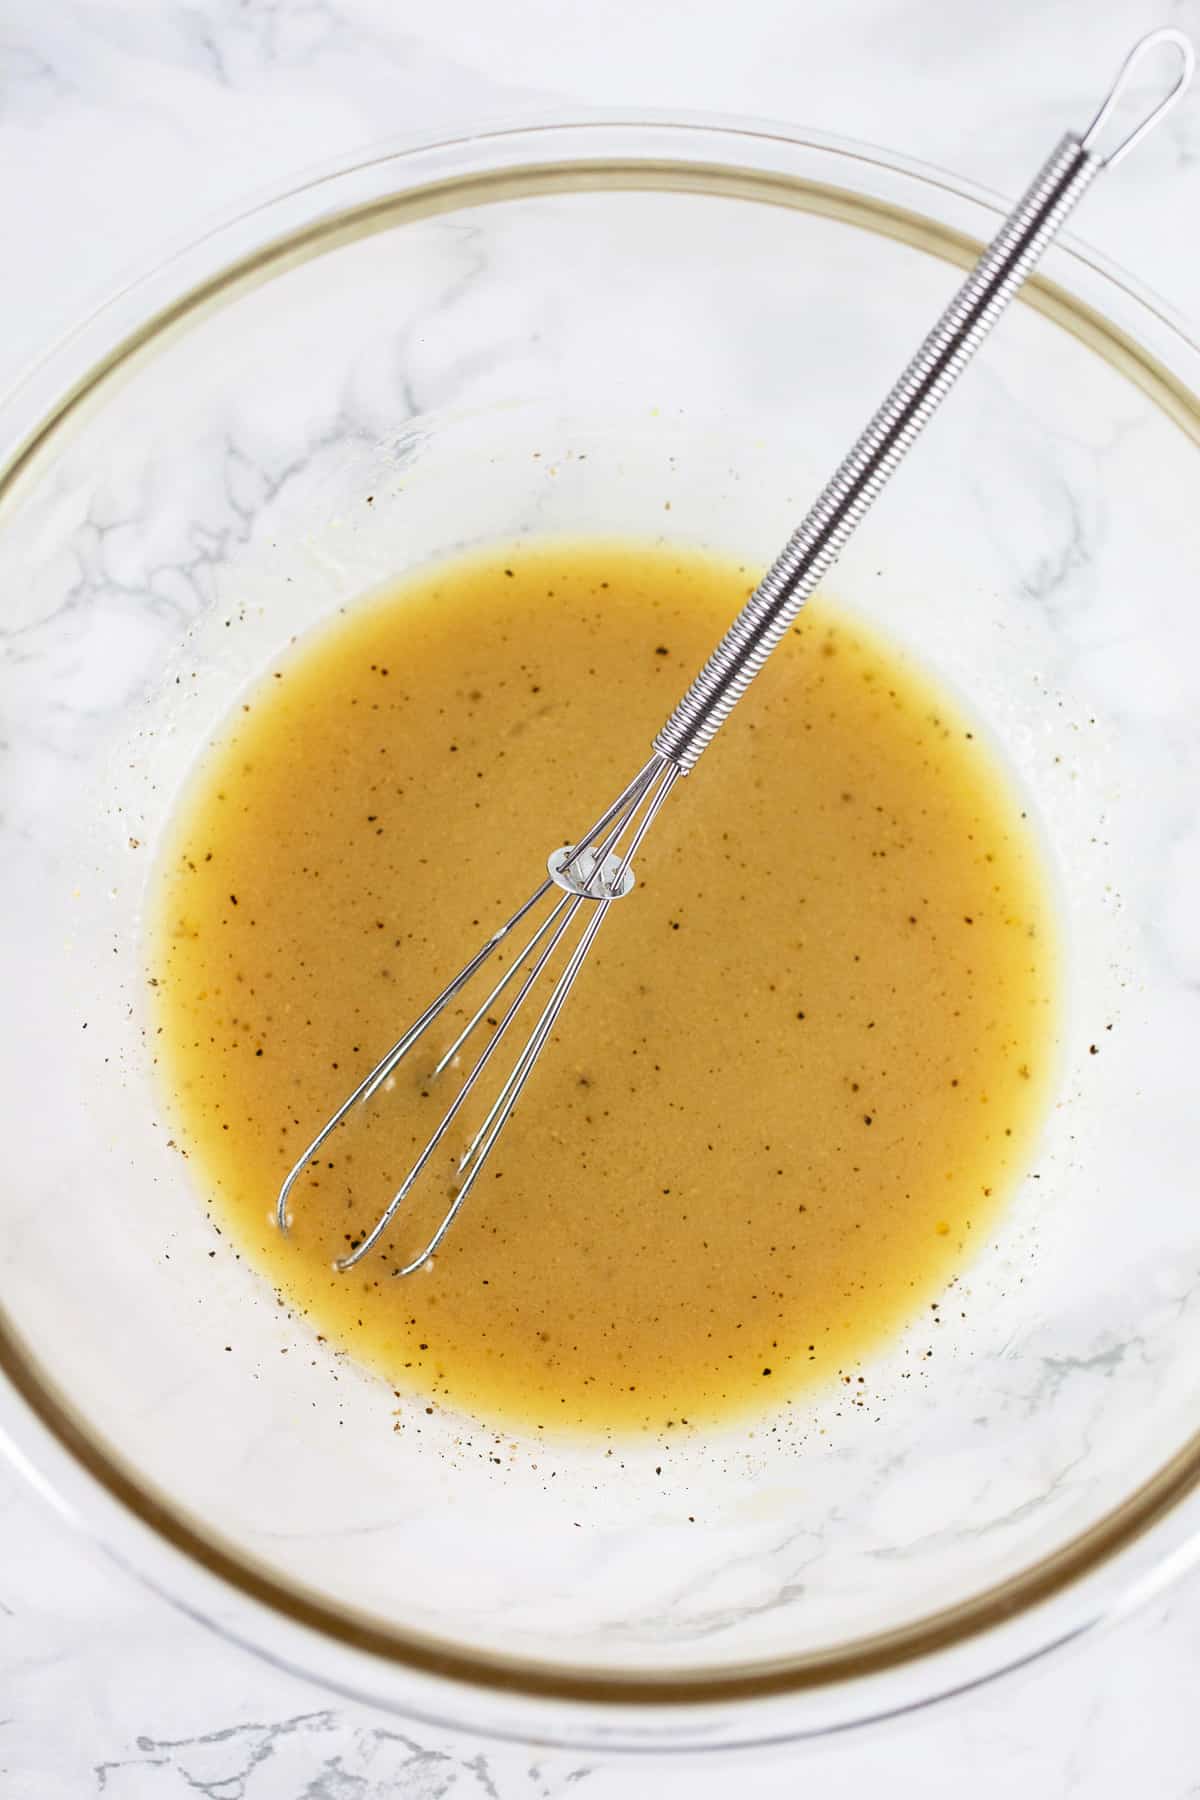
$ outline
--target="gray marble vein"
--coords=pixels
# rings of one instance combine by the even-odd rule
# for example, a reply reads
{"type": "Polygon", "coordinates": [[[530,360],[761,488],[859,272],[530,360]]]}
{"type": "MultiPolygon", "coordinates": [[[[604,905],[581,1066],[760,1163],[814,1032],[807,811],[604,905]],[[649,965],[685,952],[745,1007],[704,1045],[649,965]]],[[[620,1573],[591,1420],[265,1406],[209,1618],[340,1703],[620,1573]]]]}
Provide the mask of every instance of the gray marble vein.
{"type": "Polygon", "coordinates": [[[322,1709],[264,1723],[237,1724],[180,1740],[138,1736],[135,1755],[95,1765],[95,1791],[111,1800],[130,1800],[144,1791],[148,1771],[166,1771],[153,1779],[165,1791],[171,1778],[207,1800],[260,1800],[263,1795],[294,1794],[297,1800],[439,1800],[500,1800],[525,1793],[533,1800],[574,1790],[590,1771],[568,1767],[548,1786],[541,1766],[530,1764],[519,1782],[495,1771],[489,1754],[460,1755],[439,1747],[427,1747],[406,1733],[380,1725],[360,1725],[347,1732],[337,1713],[322,1709]]]}

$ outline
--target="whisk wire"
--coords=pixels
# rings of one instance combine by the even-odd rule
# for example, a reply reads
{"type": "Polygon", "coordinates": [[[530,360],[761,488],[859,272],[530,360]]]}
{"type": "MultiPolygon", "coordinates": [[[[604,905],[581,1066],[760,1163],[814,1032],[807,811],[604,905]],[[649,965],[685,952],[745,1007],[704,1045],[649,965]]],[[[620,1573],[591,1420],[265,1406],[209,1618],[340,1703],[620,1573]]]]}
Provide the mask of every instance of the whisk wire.
{"type": "Polygon", "coordinates": [[[559,918],[571,901],[564,895],[527,943],[523,955],[514,960],[488,994],[434,1067],[431,1077],[436,1078],[452,1065],[468,1038],[483,1019],[488,1016],[506,988],[516,976],[532,949],[559,918]]]}
{"type": "Polygon", "coordinates": [[[468,983],[499,946],[549,891],[554,882],[547,878],[488,940],[376,1064],[338,1107],[308,1144],[285,1177],[277,1197],[275,1213],[277,1226],[285,1235],[289,1227],[288,1200],[297,1180],[335,1130],[357,1106],[365,1104],[376,1094],[402,1060],[451,1001],[468,983]]]}
{"type": "MultiPolygon", "coordinates": [[[[569,926],[582,900],[570,900],[566,904],[565,914],[524,980],[491,1038],[487,1042],[470,1073],[390,1201],[365,1237],[334,1265],[340,1271],[346,1271],[368,1254],[382,1235],[416,1183],[430,1159],[457,1118],[569,926]]],[[[400,1273],[408,1273],[428,1258],[447,1228],[463,1197],[461,1188],[438,1231],[417,1260],[400,1273]]],[[[522,967],[530,950],[528,944],[515,966],[522,967]]]]}
{"type": "Polygon", "coordinates": [[[473,1164],[461,1198],[474,1179],[508,1119],[605,918],[613,897],[620,897],[622,881],[644,836],[680,772],[674,765],[664,764],[648,803],[611,884],[617,893],[598,902],[597,910],[562,974],[515,1067],[460,1162],[460,1173],[473,1164]]]}
{"type": "Polygon", "coordinates": [[[380,1091],[402,1061],[495,952],[555,886],[564,890],[435,1064],[429,1079],[434,1080],[453,1065],[466,1044],[518,976],[524,977],[486,1044],[389,1202],[364,1237],[333,1265],[343,1272],[353,1267],[378,1244],[459,1116],[585,904],[595,908],[501,1088],[459,1162],[457,1174],[465,1176],[452,1193],[449,1207],[422,1251],[394,1272],[405,1276],[425,1264],[434,1253],[458,1213],[523,1090],[613,901],[630,891],[632,857],[680,771],[655,752],[583,837],[550,857],[548,877],[475,954],[342,1103],[297,1159],[280,1190],[275,1214],[281,1231],[289,1230],[288,1201],[296,1183],[336,1128],[380,1091]],[[626,848],[617,849],[630,832],[626,848]]]}

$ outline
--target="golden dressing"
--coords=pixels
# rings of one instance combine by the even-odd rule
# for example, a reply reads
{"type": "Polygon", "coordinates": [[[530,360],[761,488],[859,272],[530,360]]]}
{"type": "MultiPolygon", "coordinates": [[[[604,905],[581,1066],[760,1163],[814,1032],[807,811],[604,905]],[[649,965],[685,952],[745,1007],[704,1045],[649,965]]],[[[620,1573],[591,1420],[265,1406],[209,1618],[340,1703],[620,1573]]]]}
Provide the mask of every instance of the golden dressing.
{"type": "Polygon", "coordinates": [[[448,1162],[372,1257],[344,1276],[329,1267],[382,1210],[455,1088],[428,1079],[433,1063],[486,990],[472,991],[369,1110],[330,1140],[313,1179],[296,1187],[286,1240],[268,1222],[279,1181],[314,1130],[466,958],[538,883],[548,850],[574,838],[618,792],[750,586],[747,571],[696,553],[605,543],[543,542],[444,565],[349,611],[275,667],[238,711],[193,778],[164,857],[151,948],[163,1068],[185,1146],[218,1222],[322,1333],[409,1390],[503,1424],[595,1431],[714,1422],[788,1401],[806,1384],[846,1378],[866,1351],[935,1296],[987,1232],[1038,1128],[1052,1051],[1055,972],[1047,890],[1019,801],[955,704],[833,604],[813,602],[695,774],[677,788],[638,857],[636,893],[615,906],[510,1126],[431,1268],[399,1281],[390,1276],[447,1204],[448,1162]]]}

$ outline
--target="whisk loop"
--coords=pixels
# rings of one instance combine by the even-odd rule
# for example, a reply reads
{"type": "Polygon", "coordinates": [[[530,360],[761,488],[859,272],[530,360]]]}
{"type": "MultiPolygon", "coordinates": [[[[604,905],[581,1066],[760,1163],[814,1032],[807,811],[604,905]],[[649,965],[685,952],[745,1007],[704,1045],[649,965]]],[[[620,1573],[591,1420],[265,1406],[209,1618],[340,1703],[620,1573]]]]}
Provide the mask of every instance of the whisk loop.
{"type": "Polygon", "coordinates": [[[1083,148],[1097,157],[1106,169],[1115,166],[1153,129],[1161,122],[1182,96],[1190,84],[1195,71],[1195,53],[1192,43],[1183,32],[1173,27],[1163,27],[1149,33],[1132,48],[1081,141],[1083,148]],[[1101,154],[1097,142],[1125,94],[1139,65],[1160,48],[1170,49],[1177,54],[1178,73],[1173,84],[1151,110],[1127,130],[1126,134],[1107,154],[1101,154]]]}
{"type": "Polygon", "coordinates": [[[1170,110],[1192,79],[1195,58],[1188,38],[1166,27],[1135,44],[1086,133],[1064,135],[657,735],[650,758],[582,839],[548,857],[547,876],[515,913],[491,936],[338,1108],[294,1163],[278,1195],[276,1214],[281,1231],[289,1229],[288,1201],[296,1183],[335,1129],[383,1088],[401,1062],[494,955],[528,919],[533,925],[511,962],[436,1064],[434,1077],[452,1067],[484,1021],[494,1029],[404,1180],[366,1235],[334,1267],[349,1270],[379,1243],[520,1019],[534,1020],[460,1160],[446,1212],[422,1251],[393,1272],[408,1276],[429,1261],[462,1209],[533,1071],[611,907],[634,888],[632,860],[677,779],[691,769],[793,622],[922,430],[1095,177],[1125,156],[1170,110]],[[1161,46],[1176,51],[1180,69],[1172,87],[1106,154],[1095,147],[1142,60],[1161,46]],[[503,1000],[507,1008],[496,1023],[494,1011],[503,1000]]]}

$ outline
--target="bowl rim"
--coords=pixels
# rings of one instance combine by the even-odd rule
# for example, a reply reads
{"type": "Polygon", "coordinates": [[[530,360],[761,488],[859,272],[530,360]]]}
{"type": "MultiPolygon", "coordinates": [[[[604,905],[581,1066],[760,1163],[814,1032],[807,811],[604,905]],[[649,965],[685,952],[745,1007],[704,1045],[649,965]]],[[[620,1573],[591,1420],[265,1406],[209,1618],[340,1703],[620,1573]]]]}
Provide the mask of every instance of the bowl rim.
{"type": "MultiPolygon", "coordinates": [[[[713,118],[592,113],[374,149],[285,184],[154,265],[63,336],[0,402],[0,512],[53,435],[113,380],[209,310],[291,266],[365,234],[435,213],[538,193],[641,188],[723,195],[830,214],[963,266],[973,260],[1005,204],[974,185],[887,151],[830,136],[713,118]],[[902,206],[869,190],[870,182],[899,185],[921,205],[902,206]],[[802,173],[805,160],[836,164],[843,181],[802,173]],[[384,177],[386,191],[345,199],[344,191],[384,177]]],[[[624,1714],[735,1706],[855,1686],[995,1634],[995,1646],[967,1681],[950,1675],[874,1696],[828,1730],[904,1711],[992,1677],[1133,1604],[1200,1555],[1200,1519],[1147,1570],[1110,1580],[1102,1597],[1093,1585],[1200,1491],[1200,1431],[1162,1467],[1086,1530],[1005,1580],[913,1621],[822,1650],[712,1671],[596,1670],[465,1648],[377,1620],[293,1584],[205,1530],[93,1435],[0,1305],[0,1437],[18,1468],[72,1520],[190,1613],[207,1613],[186,1594],[188,1569],[306,1635],[458,1692],[540,1704],[582,1706],[624,1714]],[[166,1543],[174,1576],[158,1582],[121,1548],[112,1503],[137,1526],[132,1539],[166,1543]],[[1071,1618],[1045,1616],[1046,1604],[1075,1589],[1080,1598],[1071,1618]],[[1013,1639],[1014,1621],[1035,1626],[1013,1639]],[[83,1482],[62,1478],[72,1464],[83,1482]]],[[[1063,239],[1021,296],[1119,367],[1200,443],[1200,388],[1174,365],[1191,360],[1200,378],[1200,344],[1171,308],[1094,252],[1063,239]]],[[[506,1727],[386,1692],[266,1647],[263,1632],[218,1621],[225,1634],[354,1695],[438,1720],[504,1735],[506,1727]]],[[[801,1723],[764,1731],[765,1718],[748,1730],[718,1726],[720,1741],[743,1746],[813,1734],[801,1723]]],[[[677,1725],[663,1745],[559,1732],[551,1722],[548,1737],[612,1748],[681,1748],[677,1725]]]]}

